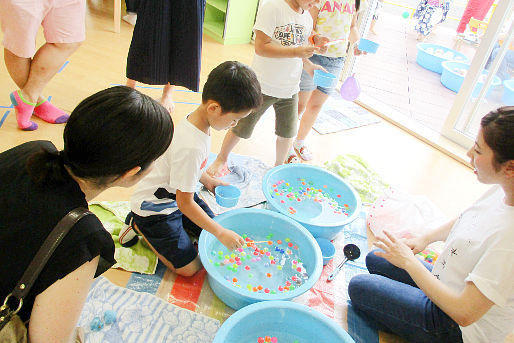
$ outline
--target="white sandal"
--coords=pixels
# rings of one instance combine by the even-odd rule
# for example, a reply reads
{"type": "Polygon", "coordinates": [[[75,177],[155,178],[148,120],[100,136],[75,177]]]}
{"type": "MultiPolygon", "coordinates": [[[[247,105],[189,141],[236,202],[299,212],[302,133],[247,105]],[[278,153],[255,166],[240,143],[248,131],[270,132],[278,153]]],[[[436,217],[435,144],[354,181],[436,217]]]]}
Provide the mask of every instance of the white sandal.
{"type": "Polygon", "coordinates": [[[296,154],[297,153],[291,153],[287,158],[284,163],[284,164],[297,163],[301,163],[301,161],[296,154]]]}
{"type": "Polygon", "coordinates": [[[313,159],[313,156],[306,146],[307,145],[302,145],[298,150],[295,146],[294,149],[295,151],[300,158],[305,161],[309,161],[313,159]]]}

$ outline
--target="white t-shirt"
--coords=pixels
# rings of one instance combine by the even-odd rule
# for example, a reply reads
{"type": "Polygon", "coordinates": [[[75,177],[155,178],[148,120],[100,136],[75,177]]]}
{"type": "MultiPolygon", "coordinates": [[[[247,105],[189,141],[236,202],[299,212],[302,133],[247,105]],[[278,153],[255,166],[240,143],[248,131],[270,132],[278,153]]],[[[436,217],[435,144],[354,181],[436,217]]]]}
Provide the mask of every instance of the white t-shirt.
{"type": "MultiPolygon", "coordinates": [[[[301,13],[296,12],[283,0],[270,0],[264,4],[257,14],[256,21],[253,29],[261,31],[272,39],[273,44],[278,44],[285,47],[295,47],[308,44],[308,38],[312,32],[313,24],[312,18],[308,10],[301,13]]],[[[299,84],[303,66],[302,59],[298,57],[292,58],[277,58],[263,57],[255,54],[252,67],[256,74],[261,86],[262,93],[266,95],[278,98],[290,98],[295,94],[299,92],[299,84]]]]}
{"type": "Polygon", "coordinates": [[[328,47],[327,52],[323,54],[318,54],[328,57],[343,57],[347,55],[347,45],[353,16],[356,12],[356,7],[355,0],[326,0],[316,5],[319,11],[316,23],[316,32],[332,40],[344,39],[345,41],[328,47]]]}
{"type": "Polygon", "coordinates": [[[503,343],[506,335],[513,331],[514,325],[514,206],[507,206],[504,201],[505,195],[501,187],[495,186],[488,191],[473,205],[461,214],[450,232],[443,251],[433,267],[432,274],[456,292],[462,291],[467,281],[473,282],[483,295],[495,304],[481,319],[466,327],[461,328],[464,343],[503,343]]]}
{"type": "Polygon", "coordinates": [[[211,140],[210,136],[197,128],[185,117],[175,128],[171,145],[164,154],[155,161],[153,168],[139,183],[131,199],[131,210],[138,215],[143,216],[147,216],[159,214],[170,214],[178,209],[175,201],[169,198],[158,198],[155,193],[161,188],[170,193],[175,194],[177,189],[183,192],[189,192],[194,193],[200,178],[206,165],[210,149],[211,140]]]}

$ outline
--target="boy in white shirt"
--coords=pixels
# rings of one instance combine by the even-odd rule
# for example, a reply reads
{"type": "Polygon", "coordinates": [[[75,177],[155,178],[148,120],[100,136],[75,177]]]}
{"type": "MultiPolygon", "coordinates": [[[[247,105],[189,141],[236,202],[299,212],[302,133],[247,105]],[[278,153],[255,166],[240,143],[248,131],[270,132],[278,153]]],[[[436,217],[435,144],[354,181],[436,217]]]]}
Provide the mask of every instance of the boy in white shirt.
{"type": "MultiPolygon", "coordinates": [[[[210,175],[221,176],[231,151],[237,144],[241,138],[249,139],[256,124],[264,112],[273,104],[276,114],[275,132],[277,136],[275,166],[294,161],[286,161],[286,157],[297,131],[298,95],[300,78],[303,68],[312,75],[315,69],[323,69],[308,60],[315,51],[323,50],[307,43],[313,27],[313,20],[308,10],[320,0],[272,0],[265,3],[258,13],[254,27],[255,37],[255,54],[252,67],[256,73],[262,88],[263,104],[258,110],[239,122],[237,126],[227,132],[220,152],[215,161],[207,170],[210,175]]],[[[316,36],[313,44],[320,46],[329,41],[326,37],[316,36]]]]}
{"type": "Polygon", "coordinates": [[[195,194],[198,180],[208,189],[213,192],[215,187],[223,183],[219,179],[209,176],[204,170],[210,150],[210,128],[221,130],[235,126],[240,119],[246,117],[254,109],[262,105],[261,90],[255,74],[249,67],[238,62],[227,61],[212,70],[202,91],[202,104],[179,123],[176,127],[172,143],[166,152],[156,161],[152,171],[140,182],[131,199],[131,212],[128,217],[133,216],[133,228],[140,232],[163,263],[178,274],[186,276],[191,276],[202,267],[196,250],[186,232],[198,236],[203,228],[214,235],[229,249],[235,249],[243,246],[245,240],[236,233],[223,227],[213,220],[214,215],[207,205],[195,194]]]}

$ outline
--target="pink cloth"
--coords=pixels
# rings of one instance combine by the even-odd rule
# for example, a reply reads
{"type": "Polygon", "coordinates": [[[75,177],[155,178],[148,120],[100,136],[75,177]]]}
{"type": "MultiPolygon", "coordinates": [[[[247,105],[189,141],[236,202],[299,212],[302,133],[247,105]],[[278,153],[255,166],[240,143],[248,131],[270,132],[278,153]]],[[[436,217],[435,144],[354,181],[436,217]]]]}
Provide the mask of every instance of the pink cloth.
{"type": "Polygon", "coordinates": [[[469,22],[471,17],[479,20],[483,20],[494,2],[494,0],[469,0],[469,1],[462,16],[457,29],[457,33],[462,33],[466,30],[466,26],[469,22]]]}
{"type": "Polygon", "coordinates": [[[52,43],[75,43],[85,40],[85,0],[0,0],[0,18],[1,28],[4,34],[3,46],[17,56],[29,58],[33,56],[36,50],[36,36],[40,26],[44,27],[44,35],[47,42],[52,43]]]}

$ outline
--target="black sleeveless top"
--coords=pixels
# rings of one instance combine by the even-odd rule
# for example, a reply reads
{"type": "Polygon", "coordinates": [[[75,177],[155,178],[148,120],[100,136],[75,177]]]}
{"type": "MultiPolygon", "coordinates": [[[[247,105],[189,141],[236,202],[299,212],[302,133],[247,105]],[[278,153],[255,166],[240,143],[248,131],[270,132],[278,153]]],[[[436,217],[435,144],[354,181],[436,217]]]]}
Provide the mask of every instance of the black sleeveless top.
{"type": "MultiPolygon", "coordinates": [[[[85,196],[78,185],[71,177],[61,184],[38,185],[31,180],[25,168],[27,158],[43,148],[50,151],[56,151],[55,145],[47,141],[33,141],[15,147],[0,154],[0,299],[2,303],[7,295],[12,291],[43,242],[60,219],[75,207],[88,207],[85,196]]],[[[79,221],[69,232],[49,260],[25,301],[19,314],[23,320],[29,319],[36,295],[41,293],[55,282],[97,256],[101,257],[95,277],[103,273],[115,263],[114,254],[114,242],[97,217],[93,215],[88,215],[79,221]]]]}

